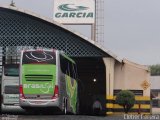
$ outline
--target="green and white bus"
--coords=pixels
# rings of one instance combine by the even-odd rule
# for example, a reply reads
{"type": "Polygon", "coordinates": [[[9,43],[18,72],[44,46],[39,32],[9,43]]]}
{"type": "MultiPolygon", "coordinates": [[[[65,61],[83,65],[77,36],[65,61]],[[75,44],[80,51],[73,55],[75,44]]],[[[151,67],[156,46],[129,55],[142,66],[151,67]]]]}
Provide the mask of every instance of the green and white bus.
{"type": "Polygon", "coordinates": [[[78,100],[78,92],[77,69],[76,64],[72,59],[65,55],[62,51],[54,50],[23,50],[22,52],[21,50],[20,69],[20,106],[25,109],[26,108],[38,108],[47,108],[49,107],[54,108],[58,108],[64,112],[65,115],[68,112],[74,113],[74,114],[78,113],[78,109],[79,105],[78,100]]]}

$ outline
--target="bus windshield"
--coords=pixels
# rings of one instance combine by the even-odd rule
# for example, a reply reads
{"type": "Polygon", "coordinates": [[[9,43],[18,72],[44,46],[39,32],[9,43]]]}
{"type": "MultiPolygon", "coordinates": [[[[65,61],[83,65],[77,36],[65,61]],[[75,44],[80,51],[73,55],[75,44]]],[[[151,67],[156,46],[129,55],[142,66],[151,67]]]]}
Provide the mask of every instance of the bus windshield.
{"type": "Polygon", "coordinates": [[[22,64],[56,64],[56,57],[55,52],[49,51],[27,51],[23,53],[22,64]]]}
{"type": "Polygon", "coordinates": [[[19,76],[19,68],[17,67],[9,66],[5,66],[4,69],[4,75],[7,76],[19,76]]]}

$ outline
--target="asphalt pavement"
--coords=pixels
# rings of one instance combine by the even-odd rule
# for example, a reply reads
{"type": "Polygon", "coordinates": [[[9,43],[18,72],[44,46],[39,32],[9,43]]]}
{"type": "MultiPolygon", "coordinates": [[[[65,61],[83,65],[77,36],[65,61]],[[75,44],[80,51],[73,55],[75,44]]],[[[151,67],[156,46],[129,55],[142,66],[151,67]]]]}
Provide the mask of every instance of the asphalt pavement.
{"type": "Polygon", "coordinates": [[[138,116],[133,116],[127,117],[123,115],[119,116],[92,116],[76,115],[10,115],[4,114],[2,115],[1,116],[1,120],[160,120],[160,115],[142,116],[144,117],[140,116],[142,115],[138,116]]]}
{"type": "Polygon", "coordinates": [[[3,120],[124,120],[123,116],[90,116],[74,115],[2,115],[1,118],[3,120]]]}

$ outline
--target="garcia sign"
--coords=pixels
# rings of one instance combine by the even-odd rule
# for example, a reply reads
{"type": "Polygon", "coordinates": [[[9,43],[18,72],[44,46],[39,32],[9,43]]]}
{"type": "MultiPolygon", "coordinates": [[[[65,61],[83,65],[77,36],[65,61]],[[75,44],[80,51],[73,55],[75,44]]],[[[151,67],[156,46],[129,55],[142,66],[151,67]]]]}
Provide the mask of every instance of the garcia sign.
{"type": "Polygon", "coordinates": [[[54,0],[54,17],[53,15],[54,20],[60,23],[71,23],[69,24],[80,23],[90,24],[94,23],[95,19],[95,0],[54,0]]]}

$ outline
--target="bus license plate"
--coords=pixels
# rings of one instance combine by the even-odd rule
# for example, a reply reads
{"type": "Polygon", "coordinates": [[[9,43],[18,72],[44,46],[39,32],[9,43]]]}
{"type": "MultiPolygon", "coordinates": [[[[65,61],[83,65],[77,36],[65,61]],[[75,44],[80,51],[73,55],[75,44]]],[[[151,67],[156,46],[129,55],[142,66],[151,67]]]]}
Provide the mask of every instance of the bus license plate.
{"type": "Polygon", "coordinates": [[[44,102],[40,101],[36,101],[33,103],[38,104],[42,104],[44,102]]]}

